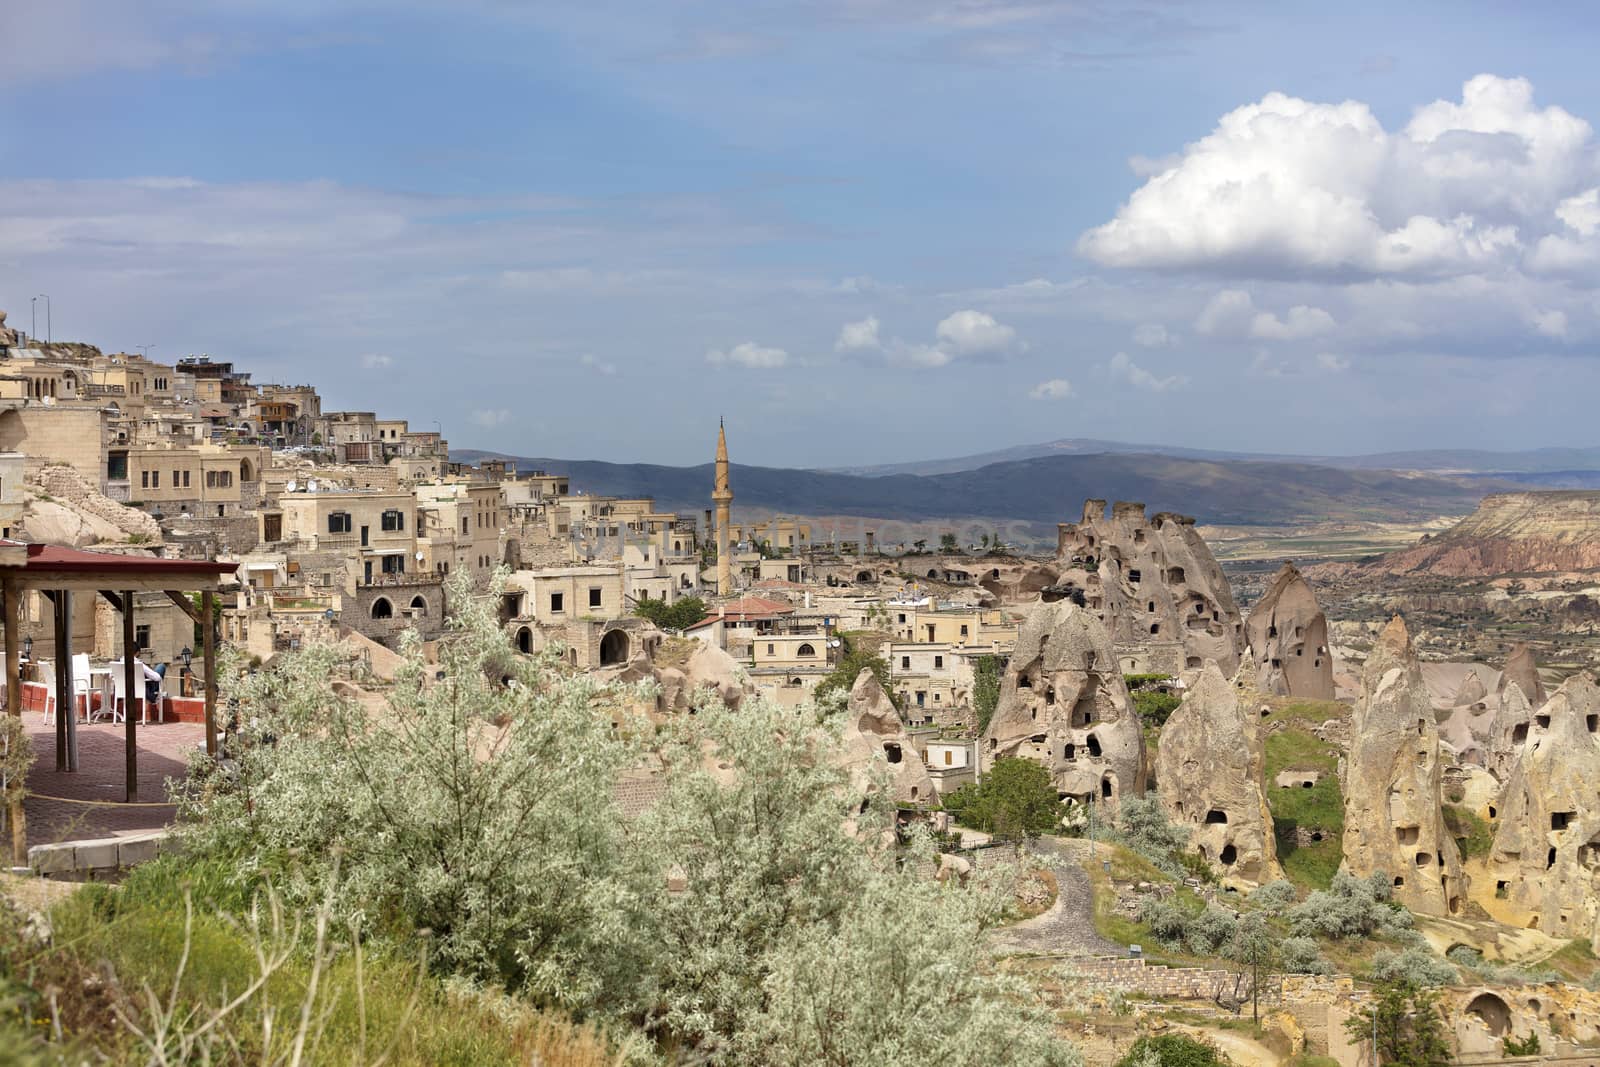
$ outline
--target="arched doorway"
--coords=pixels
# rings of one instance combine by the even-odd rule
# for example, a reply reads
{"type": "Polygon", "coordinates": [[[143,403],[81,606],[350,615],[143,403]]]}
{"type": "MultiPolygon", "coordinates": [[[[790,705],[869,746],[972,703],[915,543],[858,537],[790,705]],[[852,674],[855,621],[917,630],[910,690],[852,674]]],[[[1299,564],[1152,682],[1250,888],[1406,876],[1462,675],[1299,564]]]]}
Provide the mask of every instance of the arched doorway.
{"type": "Polygon", "coordinates": [[[519,629],[516,638],[516,642],[519,652],[526,654],[532,653],[532,633],[529,627],[525,626],[519,629]]]}
{"type": "Polygon", "coordinates": [[[254,476],[254,468],[248,459],[240,461],[240,471],[239,476],[241,482],[251,482],[256,480],[254,476]]]}
{"type": "Polygon", "coordinates": [[[627,661],[629,645],[627,633],[622,630],[611,630],[604,634],[600,642],[599,657],[601,666],[607,666],[623,664],[627,661]]]}
{"type": "Polygon", "coordinates": [[[371,618],[376,619],[392,619],[394,612],[392,603],[385,597],[380,597],[372,603],[371,618]]]}
{"type": "Polygon", "coordinates": [[[427,602],[423,595],[417,594],[410,603],[410,608],[412,612],[419,616],[427,616],[427,602]]]}

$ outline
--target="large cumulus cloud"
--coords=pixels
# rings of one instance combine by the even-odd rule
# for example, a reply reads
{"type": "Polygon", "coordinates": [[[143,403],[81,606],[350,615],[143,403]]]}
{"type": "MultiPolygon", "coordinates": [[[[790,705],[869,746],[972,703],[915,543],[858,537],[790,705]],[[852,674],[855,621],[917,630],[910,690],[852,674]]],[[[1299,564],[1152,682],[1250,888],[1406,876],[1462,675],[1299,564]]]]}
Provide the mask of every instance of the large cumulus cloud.
{"type": "Polygon", "coordinates": [[[1419,108],[1403,129],[1387,132],[1366,104],[1352,101],[1326,105],[1276,93],[1224,115],[1215,130],[1157,169],[1110,221],[1081,235],[1078,250],[1101,265],[1130,268],[1210,272],[1243,278],[1443,278],[1505,270],[1575,273],[1600,261],[1600,175],[1591,125],[1557,106],[1537,107],[1530,82],[1481,74],[1465,83],[1460,102],[1437,101],[1419,108]]]}

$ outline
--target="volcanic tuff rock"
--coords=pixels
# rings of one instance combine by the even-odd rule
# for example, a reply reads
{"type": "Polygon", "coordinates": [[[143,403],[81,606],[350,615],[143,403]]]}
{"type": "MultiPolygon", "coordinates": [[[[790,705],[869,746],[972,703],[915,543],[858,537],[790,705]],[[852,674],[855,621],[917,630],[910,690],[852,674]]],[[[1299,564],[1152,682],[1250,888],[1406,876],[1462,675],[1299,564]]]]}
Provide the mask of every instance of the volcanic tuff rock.
{"type": "Polygon", "coordinates": [[[1501,492],[1484,497],[1476,510],[1451,529],[1414,547],[1385,555],[1362,569],[1389,574],[1425,573],[1443,576],[1476,577],[1516,573],[1550,573],[1600,568],[1600,491],[1501,492]]]}
{"type": "Polygon", "coordinates": [[[1600,806],[1596,802],[1600,786],[1600,691],[1585,674],[1569,678],[1539,710],[1527,743],[1521,751],[1498,805],[1494,844],[1487,864],[1496,886],[1494,910],[1503,921],[1537,928],[1559,938],[1600,938],[1600,806]]]}
{"type": "Polygon", "coordinates": [[[1014,756],[1034,759],[1048,768],[1057,791],[1079,800],[1095,798],[1114,800],[1124,792],[1144,793],[1146,773],[1143,734],[1139,717],[1134,711],[1106,629],[1093,612],[1063,600],[1035,605],[1023,624],[1002,682],[997,708],[985,736],[988,760],[1014,756]]]}
{"type": "Polygon", "coordinates": [[[1364,667],[1361,697],[1353,711],[1344,792],[1344,868],[1361,877],[1381,870],[1393,880],[1395,899],[1418,913],[1441,915],[1460,911],[1467,887],[1455,842],[1446,831],[1441,811],[1441,771],[1435,718],[1404,620],[1397,616],[1386,626],[1364,667]]]}
{"type": "Polygon", "coordinates": [[[1502,783],[1507,781],[1519,760],[1534,718],[1532,706],[1523,693],[1519,685],[1511,682],[1502,692],[1498,710],[1494,717],[1485,751],[1484,767],[1502,783]]]}
{"type": "Polygon", "coordinates": [[[1256,684],[1262,692],[1305,699],[1335,700],[1332,658],[1328,647],[1327,622],[1310,585],[1292,563],[1285,563],[1246,620],[1246,642],[1256,665],[1256,684]]]}
{"type": "Polygon", "coordinates": [[[1453,705],[1458,707],[1486,703],[1488,695],[1482,680],[1475,671],[1469,671],[1455,693],[1452,701],[1453,705]]]}
{"type": "Polygon", "coordinates": [[[1173,821],[1194,826],[1191,842],[1205,859],[1223,872],[1259,884],[1283,877],[1277,861],[1272,819],[1264,798],[1264,754],[1252,690],[1243,692],[1225,678],[1215,663],[1208,661],[1163,729],[1155,763],[1159,799],[1173,821]]]}
{"type": "Polygon", "coordinates": [[[1104,500],[1087,500],[1079,524],[1059,523],[1057,563],[1061,570],[1058,585],[1082,588],[1087,607],[1104,621],[1110,631],[1121,669],[1128,672],[1162,671],[1173,675],[1213,659],[1227,676],[1237,672],[1243,641],[1243,625],[1224,574],[1195,528],[1193,518],[1162,512],[1146,520],[1144,504],[1117,502],[1107,517],[1104,500]]]}
{"type": "Polygon", "coordinates": [[[1529,702],[1537,706],[1545,701],[1547,694],[1538,673],[1537,663],[1529,646],[1525,643],[1519,643],[1513,648],[1506,661],[1496,691],[1503,693],[1508,684],[1514,683],[1518,685],[1529,702]]]}
{"type": "Polygon", "coordinates": [[[850,770],[853,794],[865,795],[872,790],[872,765],[879,760],[887,761],[894,801],[905,803],[927,802],[935,796],[933,782],[906,731],[899,714],[871,670],[862,669],[850,691],[841,746],[841,763],[850,770]]]}

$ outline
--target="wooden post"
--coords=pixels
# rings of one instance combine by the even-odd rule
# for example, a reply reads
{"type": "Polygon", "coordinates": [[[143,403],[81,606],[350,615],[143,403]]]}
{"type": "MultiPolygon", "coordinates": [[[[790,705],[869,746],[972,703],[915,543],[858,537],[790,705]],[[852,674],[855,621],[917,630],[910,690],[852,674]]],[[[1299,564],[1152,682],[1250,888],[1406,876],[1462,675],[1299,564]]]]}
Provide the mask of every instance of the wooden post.
{"type": "Polygon", "coordinates": [[[142,707],[144,679],[136,664],[134,605],[134,592],[126,589],[122,594],[123,652],[125,691],[125,801],[132,803],[138,799],[137,771],[136,707],[142,707]]]}
{"type": "MultiPolygon", "coordinates": [[[[3,602],[7,712],[20,721],[22,714],[22,687],[20,673],[21,592],[13,581],[3,583],[3,602]]],[[[26,818],[23,804],[19,800],[9,803],[9,818],[11,825],[13,865],[25,866],[27,862],[26,841],[26,818]]]]}
{"type": "Polygon", "coordinates": [[[206,748],[208,755],[214,759],[218,756],[216,722],[217,684],[214,615],[215,593],[209,589],[202,593],[201,623],[203,634],[203,662],[205,693],[205,726],[206,748]]]}
{"type": "Polygon", "coordinates": [[[76,715],[75,700],[72,692],[70,622],[70,594],[65,590],[54,590],[54,610],[53,614],[56,694],[56,763],[58,772],[75,771],[76,715]]]}

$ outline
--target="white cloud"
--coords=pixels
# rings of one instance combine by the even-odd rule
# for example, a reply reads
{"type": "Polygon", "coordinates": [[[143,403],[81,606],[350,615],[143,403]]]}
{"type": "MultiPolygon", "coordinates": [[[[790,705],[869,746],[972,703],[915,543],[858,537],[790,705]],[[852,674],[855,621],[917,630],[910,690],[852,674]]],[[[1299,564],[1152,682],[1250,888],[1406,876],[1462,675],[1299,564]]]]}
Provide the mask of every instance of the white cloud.
{"type": "Polygon", "coordinates": [[[1559,310],[1535,311],[1531,316],[1532,323],[1536,331],[1543,336],[1555,339],[1566,339],[1568,331],[1568,319],[1565,313],[1559,310]]]}
{"type": "Polygon", "coordinates": [[[1336,326],[1333,317],[1324,309],[1303,305],[1298,305],[1289,309],[1285,319],[1280,319],[1271,312],[1261,311],[1252,320],[1250,333],[1253,338],[1264,340],[1299,340],[1319,335],[1330,331],[1336,326]]]}
{"type": "Polygon", "coordinates": [[[743,342],[726,351],[714,349],[706,353],[706,361],[713,364],[734,364],[753,369],[774,369],[784,366],[789,360],[788,352],[780,348],[762,346],[751,342],[743,342]]]}
{"type": "Polygon", "coordinates": [[[1033,387],[1028,394],[1031,399],[1038,400],[1054,400],[1070,398],[1073,394],[1073,389],[1068,379],[1056,378],[1041,382],[1033,387]]]}
{"type": "Polygon", "coordinates": [[[1015,330],[986,313],[973,310],[962,310],[950,314],[936,325],[934,343],[908,342],[898,337],[883,340],[878,319],[873,316],[843,325],[835,343],[835,351],[876,358],[895,365],[921,367],[944,367],[959,358],[997,358],[1015,349],[1027,347],[1017,340],[1015,330]]]}
{"type": "Polygon", "coordinates": [[[473,423],[483,428],[495,428],[509,421],[512,413],[505,409],[479,409],[471,413],[470,418],[473,423]]]}
{"type": "Polygon", "coordinates": [[[1559,107],[1535,108],[1529,82],[1479,74],[1464,85],[1461,102],[1436,101],[1419,109],[1404,128],[1387,132],[1365,103],[1320,104],[1276,93],[1224,115],[1210,134],[1185,148],[1174,164],[1149,177],[1110,221],[1082,235],[1078,250],[1099,263],[1115,267],[1215,271],[1252,277],[1449,276],[1523,265],[1543,269],[1567,269],[1600,238],[1600,195],[1587,199],[1600,185],[1590,125],[1559,107]]]}
{"type": "Polygon", "coordinates": [[[616,375],[617,371],[615,364],[601,360],[591,353],[585,353],[579,359],[579,365],[593,369],[603,376],[611,377],[616,375]]]}
{"type": "Polygon", "coordinates": [[[1144,323],[1136,327],[1133,332],[1132,337],[1135,343],[1147,348],[1160,348],[1175,345],[1178,339],[1177,335],[1171,334],[1164,325],[1157,323],[1144,323]]]}
{"type": "Polygon", "coordinates": [[[875,350],[881,348],[879,336],[880,322],[874,315],[863,320],[845,324],[841,329],[835,344],[835,351],[852,351],[875,350]]]}
{"type": "Polygon", "coordinates": [[[382,354],[370,353],[362,356],[360,362],[363,369],[372,370],[389,368],[393,363],[392,357],[382,354]]]}
{"type": "Polygon", "coordinates": [[[1323,309],[1306,305],[1295,305],[1281,319],[1271,311],[1258,311],[1250,294],[1243,290],[1225,288],[1212,297],[1195,321],[1195,329],[1202,334],[1226,338],[1284,341],[1301,340],[1331,331],[1337,325],[1331,314],[1323,309]]]}
{"type": "Polygon", "coordinates": [[[1188,384],[1188,377],[1181,375],[1175,375],[1160,377],[1135,363],[1126,353],[1118,352],[1110,360],[1108,370],[1113,380],[1120,381],[1137,389],[1154,392],[1166,392],[1181,388],[1188,384]]]}
{"type": "Polygon", "coordinates": [[[1330,352],[1322,352],[1315,355],[1315,362],[1318,368],[1328,373],[1341,373],[1347,371],[1351,364],[1349,359],[1330,352]]]}
{"type": "Polygon", "coordinates": [[[936,337],[941,348],[949,349],[953,356],[975,355],[1000,353],[1010,349],[1016,338],[1015,329],[998,322],[989,314],[973,310],[960,310],[940,321],[936,329],[936,337]]]}

